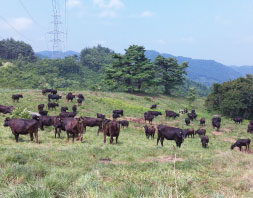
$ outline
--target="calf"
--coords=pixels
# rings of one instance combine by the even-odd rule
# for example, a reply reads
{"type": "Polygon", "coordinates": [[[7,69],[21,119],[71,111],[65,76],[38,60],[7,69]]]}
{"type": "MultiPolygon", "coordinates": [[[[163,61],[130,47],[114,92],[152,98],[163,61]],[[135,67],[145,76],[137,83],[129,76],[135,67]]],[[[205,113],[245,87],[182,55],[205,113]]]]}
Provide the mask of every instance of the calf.
{"type": "Polygon", "coordinates": [[[105,115],[98,113],[97,114],[97,118],[105,119],[105,115]]]}
{"type": "Polygon", "coordinates": [[[61,112],[66,112],[68,109],[68,107],[61,107],[61,112]]]}
{"type": "Polygon", "coordinates": [[[83,101],[83,99],[78,98],[77,101],[79,106],[81,106],[83,101]]]}
{"type": "Polygon", "coordinates": [[[155,130],[154,126],[152,126],[149,128],[146,124],[144,127],[146,137],[147,137],[148,140],[151,135],[152,140],[153,138],[154,140],[155,130]]]}
{"type": "Polygon", "coordinates": [[[43,111],[43,110],[45,106],[44,104],[39,104],[38,107],[38,111],[43,111]]]}
{"type": "Polygon", "coordinates": [[[75,97],[75,95],[71,95],[73,94],[71,92],[67,94],[66,98],[67,102],[71,101],[72,102],[75,97]]]}
{"type": "Polygon", "coordinates": [[[86,131],[86,127],[88,126],[89,127],[98,127],[97,135],[99,135],[99,131],[102,131],[103,123],[103,119],[99,118],[98,118],[82,117],[84,126],[84,130],[86,131]]]}
{"type": "Polygon", "coordinates": [[[151,109],[156,109],[157,108],[157,104],[153,104],[150,108],[151,109]]]}
{"type": "Polygon", "coordinates": [[[144,114],[145,124],[147,120],[148,121],[149,121],[150,124],[151,122],[151,125],[154,118],[154,115],[152,115],[147,112],[145,112],[144,114]]]}
{"type": "Polygon", "coordinates": [[[19,102],[19,99],[24,97],[23,96],[22,94],[15,94],[17,95],[12,95],[12,99],[14,103],[15,101],[18,102],[19,102]]]}
{"type": "Polygon", "coordinates": [[[219,131],[221,123],[221,118],[219,117],[214,117],[216,118],[212,118],[212,124],[213,128],[214,128],[218,129],[216,130],[219,131]]]}
{"type": "Polygon", "coordinates": [[[206,132],[206,129],[197,129],[199,130],[195,131],[195,134],[198,134],[200,136],[205,136],[206,132]]]}
{"type": "Polygon", "coordinates": [[[190,124],[190,120],[191,122],[190,118],[185,118],[185,122],[188,127],[190,124]]]}
{"type": "Polygon", "coordinates": [[[56,110],[56,107],[59,107],[59,104],[55,103],[48,103],[47,105],[49,110],[52,109],[56,110]]]}
{"type": "Polygon", "coordinates": [[[239,147],[239,148],[241,152],[242,146],[245,146],[247,151],[248,149],[249,151],[249,148],[251,140],[249,139],[238,139],[235,143],[231,145],[231,150],[235,149],[233,148],[235,147],[239,147]]]}
{"type": "Polygon", "coordinates": [[[194,132],[194,128],[190,128],[190,129],[183,130],[183,137],[186,138],[190,136],[191,136],[191,139],[193,137],[194,138],[195,133],[194,132]]]}
{"type": "Polygon", "coordinates": [[[119,122],[122,128],[126,127],[127,129],[129,125],[129,122],[126,120],[123,120],[119,121],[119,122]]]}
{"type": "Polygon", "coordinates": [[[148,113],[154,116],[158,116],[163,114],[162,113],[157,111],[148,111],[148,113]]]}
{"type": "Polygon", "coordinates": [[[59,99],[60,99],[63,97],[55,94],[51,95],[53,94],[49,94],[48,97],[48,101],[50,102],[52,100],[56,100],[58,103],[59,99]]]}
{"type": "Polygon", "coordinates": [[[39,111],[39,114],[42,116],[47,116],[48,115],[48,111],[39,111]]]}
{"type": "Polygon", "coordinates": [[[30,140],[33,141],[33,134],[35,134],[36,143],[38,143],[38,124],[39,126],[38,120],[33,119],[29,120],[21,119],[14,119],[6,118],[4,122],[4,127],[10,127],[12,132],[15,137],[16,142],[18,142],[19,136],[20,135],[24,135],[29,134],[30,136],[30,140]]]}
{"type": "Polygon", "coordinates": [[[113,110],[113,114],[118,114],[122,116],[123,116],[123,110],[113,110]]]}
{"type": "Polygon", "coordinates": [[[78,94],[77,98],[78,97],[80,99],[84,100],[85,99],[83,95],[84,94],[78,94]]]}
{"type": "Polygon", "coordinates": [[[243,120],[241,117],[235,117],[237,118],[233,118],[233,120],[235,123],[236,124],[242,124],[243,120]]]}
{"type": "Polygon", "coordinates": [[[178,128],[171,127],[164,125],[159,124],[157,128],[158,129],[158,133],[157,144],[157,146],[160,140],[161,142],[162,147],[163,145],[164,138],[166,138],[168,140],[175,140],[177,146],[180,148],[184,140],[183,139],[183,130],[178,128]]]}
{"type": "Polygon", "coordinates": [[[77,112],[77,106],[75,105],[72,106],[72,111],[75,112],[77,112]]]}
{"type": "Polygon", "coordinates": [[[200,121],[200,126],[205,126],[205,118],[201,118],[200,121]]]}
{"type": "Polygon", "coordinates": [[[110,144],[114,143],[113,142],[113,137],[116,137],[116,143],[117,145],[119,135],[120,133],[120,126],[118,122],[114,120],[110,121],[112,120],[105,120],[103,127],[104,135],[104,143],[106,143],[106,136],[109,136],[110,138],[110,144]]]}
{"type": "Polygon", "coordinates": [[[0,105],[0,113],[7,114],[7,113],[11,113],[14,109],[14,107],[12,106],[8,106],[0,105]]]}
{"type": "Polygon", "coordinates": [[[201,140],[202,146],[203,148],[207,148],[207,144],[209,143],[209,140],[208,136],[201,136],[201,140]]]}
{"type": "Polygon", "coordinates": [[[179,114],[174,112],[175,111],[171,111],[167,110],[164,112],[166,113],[166,117],[173,117],[175,119],[177,117],[179,117],[179,114]]]}

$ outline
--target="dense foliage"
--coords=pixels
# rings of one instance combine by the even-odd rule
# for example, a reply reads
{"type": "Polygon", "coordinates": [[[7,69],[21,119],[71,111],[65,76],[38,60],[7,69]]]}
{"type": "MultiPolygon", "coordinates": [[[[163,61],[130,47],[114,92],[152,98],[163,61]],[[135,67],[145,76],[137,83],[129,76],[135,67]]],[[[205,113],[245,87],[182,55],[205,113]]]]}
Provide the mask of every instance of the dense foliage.
{"type": "Polygon", "coordinates": [[[4,40],[1,40],[0,43],[0,58],[9,60],[21,58],[25,58],[29,60],[33,60],[35,59],[35,55],[33,50],[32,47],[28,44],[27,44],[22,41],[16,41],[13,39],[8,39],[4,40]]]}
{"type": "Polygon", "coordinates": [[[248,74],[246,78],[239,78],[235,80],[223,83],[224,84],[214,84],[212,93],[207,97],[206,104],[209,110],[214,110],[218,111],[227,116],[231,116],[232,117],[237,116],[241,116],[248,119],[253,119],[253,76],[248,74]]]}

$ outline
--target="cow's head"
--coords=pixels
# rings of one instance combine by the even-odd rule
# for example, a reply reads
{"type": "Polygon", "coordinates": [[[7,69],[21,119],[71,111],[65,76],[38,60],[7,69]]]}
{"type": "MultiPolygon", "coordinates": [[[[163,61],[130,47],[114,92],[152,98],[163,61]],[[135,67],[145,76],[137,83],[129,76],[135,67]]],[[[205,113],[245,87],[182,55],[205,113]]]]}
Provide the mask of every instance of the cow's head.
{"type": "Polygon", "coordinates": [[[10,118],[6,118],[4,122],[4,126],[3,124],[4,127],[8,127],[10,123],[11,118],[10,120],[10,118]]]}

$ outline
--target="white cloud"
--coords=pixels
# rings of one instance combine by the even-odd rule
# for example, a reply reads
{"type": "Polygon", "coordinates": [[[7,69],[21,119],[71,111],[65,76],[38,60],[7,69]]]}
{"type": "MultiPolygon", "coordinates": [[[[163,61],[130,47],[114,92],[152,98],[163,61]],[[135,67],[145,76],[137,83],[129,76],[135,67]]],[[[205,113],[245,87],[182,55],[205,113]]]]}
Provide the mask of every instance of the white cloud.
{"type": "Polygon", "coordinates": [[[82,4],[80,0],[68,0],[67,3],[67,5],[71,8],[77,7],[82,5],[80,4],[82,4]]]}
{"type": "Polygon", "coordinates": [[[18,18],[6,19],[7,23],[4,22],[0,20],[0,29],[5,30],[11,30],[13,26],[16,30],[21,32],[28,29],[33,23],[33,21],[31,19],[23,17],[16,17],[18,18]]]}
{"type": "Polygon", "coordinates": [[[101,17],[116,17],[117,13],[117,11],[124,7],[124,4],[120,1],[122,0],[108,0],[110,1],[102,0],[93,0],[93,4],[101,10],[100,14],[98,15],[101,17]]]}
{"type": "Polygon", "coordinates": [[[155,15],[155,13],[149,11],[145,11],[141,13],[141,17],[151,17],[155,15]]]}

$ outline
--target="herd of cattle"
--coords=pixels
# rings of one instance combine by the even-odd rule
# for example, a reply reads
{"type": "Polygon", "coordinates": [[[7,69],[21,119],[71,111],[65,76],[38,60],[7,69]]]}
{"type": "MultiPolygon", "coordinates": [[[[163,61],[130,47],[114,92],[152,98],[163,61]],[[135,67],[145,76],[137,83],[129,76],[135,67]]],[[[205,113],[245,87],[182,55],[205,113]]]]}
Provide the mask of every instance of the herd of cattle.
{"type": "MultiPolygon", "coordinates": [[[[97,136],[101,130],[104,134],[104,143],[106,143],[106,137],[110,136],[110,143],[113,143],[115,136],[117,144],[120,132],[120,128],[128,127],[130,123],[126,120],[117,121],[117,118],[124,116],[124,110],[112,110],[112,120],[106,118],[104,114],[97,113],[97,118],[77,116],[77,105],[72,105],[72,112],[68,112],[68,107],[61,106],[61,113],[56,116],[48,116],[48,111],[57,108],[60,104],[50,101],[54,99],[57,103],[63,97],[57,94],[57,90],[51,89],[43,89],[41,94],[46,95],[47,93],[48,102],[47,106],[48,110],[44,110],[46,104],[38,104],[38,113],[32,113],[31,119],[6,118],[4,122],[4,127],[10,127],[17,143],[20,135],[29,134],[32,142],[35,136],[36,143],[38,143],[38,129],[44,130],[44,126],[53,126],[55,131],[55,137],[60,138],[61,131],[66,131],[67,137],[67,141],[72,135],[72,141],[77,140],[83,141],[83,133],[86,132],[86,127],[98,127],[97,136]]],[[[145,125],[144,130],[147,138],[149,139],[150,135],[153,140],[157,129],[157,146],[160,140],[162,147],[164,139],[175,141],[177,146],[180,147],[185,138],[198,134],[200,138],[203,148],[206,148],[209,142],[209,138],[206,134],[206,130],[204,128],[200,128],[196,131],[192,128],[186,130],[161,124],[155,128],[152,124],[154,118],[162,114],[161,112],[152,110],[157,108],[157,104],[155,104],[150,107],[151,110],[144,113],[144,120],[150,122],[150,126],[145,125]]],[[[188,109],[184,109],[177,112],[166,110],[165,113],[166,117],[175,118],[180,116],[180,114],[186,114],[188,118],[185,118],[185,123],[188,127],[192,121],[196,120],[197,114],[195,110],[188,111],[188,109]]],[[[77,100],[77,104],[81,106],[85,99],[83,94],[73,95],[70,91],[66,96],[66,100],[72,102],[75,97],[77,100]]],[[[243,145],[249,150],[250,139],[238,139],[230,148],[239,147],[240,151],[243,145]]],[[[212,118],[212,126],[219,131],[221,124],[221,119],[218,115],[212,118]]],[[[8,106],[0,105],[0,113],[6,114],[10,113],[14,110],[14,106],[8,106]]],[[[13,102],[19,102],[19,99],[24,97],[20,94],[12,95],[13,102]]],[[[253,133],[253,121],[250,121],[247,133],[253,133]]],[[[236,124],[242,123],[243,119],[239,117],[233,119],[236,124]]],[[[200,126],[204,127],[206,122],[205,118],[200,118],[200,126]]]]}

